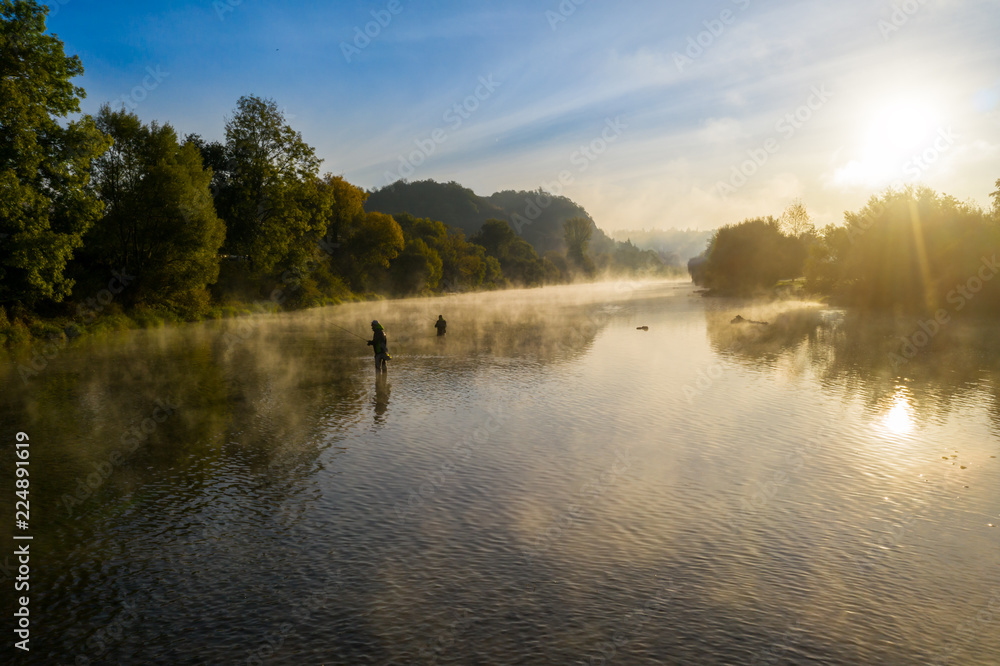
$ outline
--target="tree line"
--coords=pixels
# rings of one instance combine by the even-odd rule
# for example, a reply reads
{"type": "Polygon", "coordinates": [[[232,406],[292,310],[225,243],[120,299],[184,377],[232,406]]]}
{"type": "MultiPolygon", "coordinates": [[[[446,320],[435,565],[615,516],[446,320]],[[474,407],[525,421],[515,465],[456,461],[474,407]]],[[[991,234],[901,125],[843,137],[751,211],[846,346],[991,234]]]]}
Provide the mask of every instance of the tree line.
{"type": "Polygon", "coordinates": [[[196,319],[264,300],[280,308],[300,308],[380,295],[400,296],[556,283],[596,275],[599,270],[654,271],[663,266],[654,253],[643,253],[629,244],[619,244],[595,259],[588,245],[597,227],[589,217],[575,216],[561,221],[566,251],[550,250],[542,256],[503,219],[486,219],[469,238],[464,231],[431,218],[365,209],[369,193],[333,174],[322,174],[315,150],[290,126],[274,100],[246,94],[226,122],[223,141],[207,141],[195,133],[180,137],[170,123],[144,122],[134,113],[105,103],[94,117],[67,118],[78,113],[86,91],[71,82],[84,71],[78,56],[66,56],[61,40],[45,32],[46,7],[31,0],[0,0],[0,335],[16,339],[26,322],[63,317],[85,318],[94,312],[128,314],[137,320],[196,319]]]}
{"type": "Polygon", "coordinates": [[[769,291],[794,279],[804,291],[827,296],[832,302],[865,308],[912,312],[933,312],[965,309],[995,312],[1000,303],[1000,290],[992,280],[1000,269],[1000,182],[998,178],[989,210],[936,192],[925,186],[909,186],[873,195],[861,210],[845,212],[845,223],[816,230],[801,202],[793,203],[780,218],[760,217],[721,227],[712,235],[705,252],[689,261],[689,270],[695,283],[719,293],[747,295],[769,291]]]}

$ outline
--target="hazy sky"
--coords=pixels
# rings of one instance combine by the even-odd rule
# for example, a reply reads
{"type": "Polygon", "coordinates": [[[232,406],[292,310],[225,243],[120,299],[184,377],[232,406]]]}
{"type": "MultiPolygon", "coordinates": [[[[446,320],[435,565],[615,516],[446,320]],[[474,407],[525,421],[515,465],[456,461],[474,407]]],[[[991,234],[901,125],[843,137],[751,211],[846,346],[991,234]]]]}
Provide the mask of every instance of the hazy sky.
{"type": "Polygon", "coordinates": [[[455,180],[484,195],[503,189],[558,189],[582,205],[604,229],[672,227],[710,228],[749,216],[778,214],[798,196],[820,224],[842,221],[844,209],[858,209],[868,196],[895,182],[923,182],[937,190],[985,206],[1000,174],[1000,8],[998,0],[940,0],[804,2],[738,0],[692,3],[579,0],[524,2],[380,0],[371,2],[210,0],[145,3],[72,0],[54,3],[48,25],[84,63],[85,111],[93,114],[103,102],[125,99],[143,120],[169,121],[182,135],[194,131],[209,139],[223,139],[225,120],[242,94],[271,97],[324,160],[323,168],[367,189],[397,178],[455,180]]]}

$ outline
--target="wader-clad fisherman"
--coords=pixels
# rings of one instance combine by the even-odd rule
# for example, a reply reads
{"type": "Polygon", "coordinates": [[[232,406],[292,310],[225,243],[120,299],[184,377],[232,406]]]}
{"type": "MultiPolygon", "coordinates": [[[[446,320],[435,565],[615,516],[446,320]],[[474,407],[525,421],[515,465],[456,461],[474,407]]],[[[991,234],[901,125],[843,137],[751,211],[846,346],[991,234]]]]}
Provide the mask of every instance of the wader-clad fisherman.
{"type": "Polygon", "coordinates": [[[386,361],[391,359],[387,349],[387,337],[385,329],[377,320],[372,320],[371,325],[373,333],[373,339],[367,342],[368,345],[373,347],[374,353],[376,375],[387,373],[387,365],[386,361]]]}
{"type": "Polygon", "coordinates": [[[447,322],[443,319],[443,315],[439,315],[438,319],[434,325],[437,330],[437,335],[441,336],[445,335],[446,331],[447,322]]]}

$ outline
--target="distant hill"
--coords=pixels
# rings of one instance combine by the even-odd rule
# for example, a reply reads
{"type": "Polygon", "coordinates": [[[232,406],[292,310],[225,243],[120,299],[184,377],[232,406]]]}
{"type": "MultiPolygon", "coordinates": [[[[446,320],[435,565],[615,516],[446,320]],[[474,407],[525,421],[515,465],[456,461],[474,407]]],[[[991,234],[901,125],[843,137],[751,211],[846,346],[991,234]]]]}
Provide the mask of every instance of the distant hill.
{"type": "MultiPolygon", "coordinates": [[[[407,213],[422,218],[429,218],[463,230],[468,237],[477,232],[487,219],[503,219],[541,255],[550,250],[565,251],[562,224],[566,219],[577,217],[592,219],[585,209],[566,197],[550,195],[540,190],[532,192],[507,190],[483,198],[456,182],[441,183],[431,180],[412,182],[400,181],[371,192],[364,209],[388,214],[407,213]]],[[[595,225],[590,247],[594,252],[614,250],[614,242],[595,225]]]]}
{"type": "Polygon", "coordinates": [[[688,260],[701,254],[706,248],[708,242],[715,231],[696,230],[692,229],[655,229],[653,230],[629,230],[617,231],[613,233],[614,239],[618,241],[630,240],[635,246],[641,249],[650,249],[656,251],[668,264],[677,265],[685,265],[688,260]]]}

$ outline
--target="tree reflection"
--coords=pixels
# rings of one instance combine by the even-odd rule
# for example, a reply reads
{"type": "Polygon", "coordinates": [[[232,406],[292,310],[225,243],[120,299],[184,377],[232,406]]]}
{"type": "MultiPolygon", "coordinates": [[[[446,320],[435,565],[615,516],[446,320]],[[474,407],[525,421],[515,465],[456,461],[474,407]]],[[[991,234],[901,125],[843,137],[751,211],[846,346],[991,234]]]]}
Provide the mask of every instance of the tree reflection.
{"type": "Polygon", "coordinates": [[[851,395],[859,398],[873,416],[900,409],[900,390],[905,389],[905,401],[914,411],[913,418],[917,423],[946,418],[959,404],[980,403],[987,397],[993,426],[1000,431],[1000,394],[997,381],[1000,369],[1000,341],[994,336],[995,322],[980,318],[953,319],[926,338],[925,345],[906,347],[908,341],[925,339],[914,333],[933,328],[919,318],[884,314],[843,312],[815,306],[786,305],[783,311],[772,312],[768,326],[729,323],[739,308],[738,304],[726,309],[706,311],[707,334],[716,353],[736,363],[756,368],[768,367],[797,375],[812,373],[825,385],[843,387],[851,395]]]}

